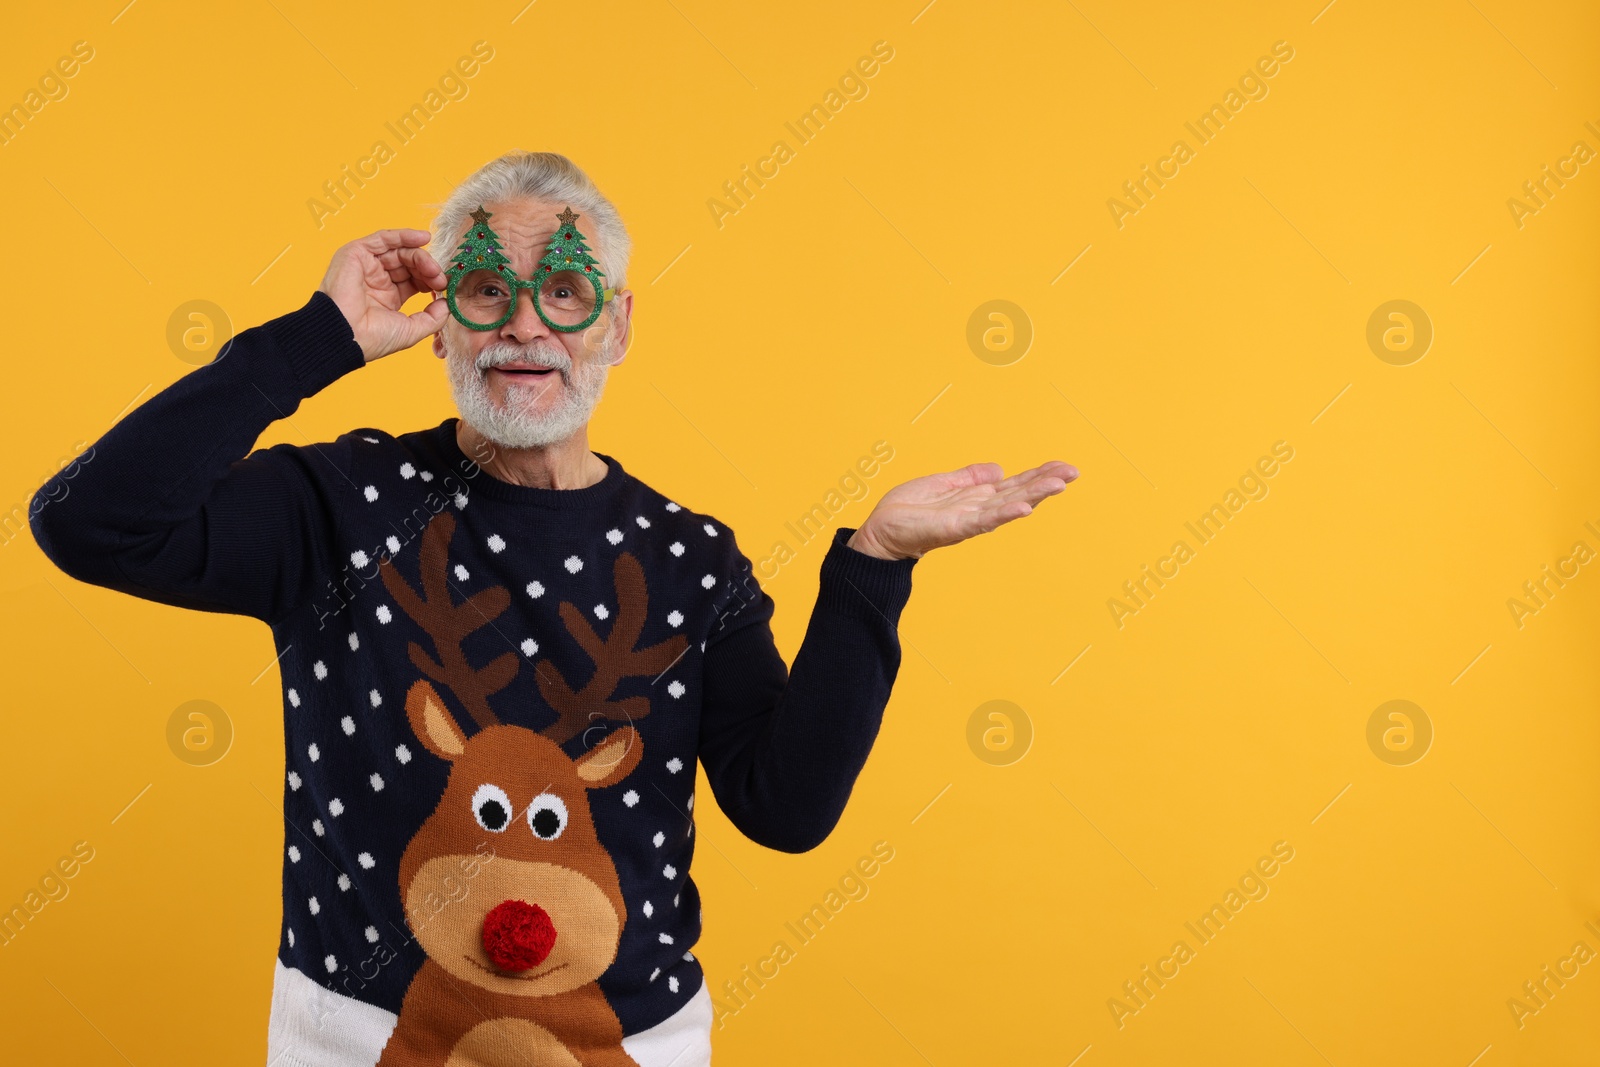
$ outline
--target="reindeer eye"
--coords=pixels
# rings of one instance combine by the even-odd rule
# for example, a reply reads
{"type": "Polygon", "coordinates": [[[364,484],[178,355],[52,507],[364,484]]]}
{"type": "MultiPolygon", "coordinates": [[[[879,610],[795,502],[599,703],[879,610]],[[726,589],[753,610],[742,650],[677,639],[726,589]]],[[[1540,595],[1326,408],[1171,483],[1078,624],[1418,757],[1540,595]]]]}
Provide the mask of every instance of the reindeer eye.
{"type": "Polygon", "coordinates": [[[550,793],[543,793],[534,799],[528,809],[528,820],[534,835],[544,840],[553,840],[560,836],[568,823],[568,813],[565,803],[557,796],[550,793]]]}
{"type": "Polygon", "coordinates": [[[474,816],[483,828],[492,832],[504,832],[511,820],[513,807],[505,791],[496,785],[486,783],[478,787],[473,796],[471,804],[474,816]]]}

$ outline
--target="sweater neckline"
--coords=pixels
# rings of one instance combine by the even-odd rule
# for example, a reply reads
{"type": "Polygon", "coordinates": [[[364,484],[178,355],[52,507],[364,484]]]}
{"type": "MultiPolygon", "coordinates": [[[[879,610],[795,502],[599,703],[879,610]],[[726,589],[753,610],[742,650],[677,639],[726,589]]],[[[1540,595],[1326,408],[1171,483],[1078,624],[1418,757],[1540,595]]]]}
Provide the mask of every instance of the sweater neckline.
{"type": "Polygon", "coordinates": [[[607,464],[607,473],[601,480],[589,486],[576,489],[558,489],[517,485],[498,479],[465,454],[456,440],[459,417],[453,416],[444,420],[434,431],[436,443],[458,475],[465,483],[468,497],[481,494],[487,498],[513,504],[558,509],[582,509],[599,507],[614,499],[620,493],[627,476],[620,462],[611,456],[597,451],[592,453],[607,464]]]}

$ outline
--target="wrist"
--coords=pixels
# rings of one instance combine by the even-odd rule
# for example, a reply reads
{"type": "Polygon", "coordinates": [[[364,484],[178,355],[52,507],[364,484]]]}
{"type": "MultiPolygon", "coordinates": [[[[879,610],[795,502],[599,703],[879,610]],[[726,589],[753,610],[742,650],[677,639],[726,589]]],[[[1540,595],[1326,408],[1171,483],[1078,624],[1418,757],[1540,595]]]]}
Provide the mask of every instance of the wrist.
{"type": "Polygon", "coordinates": [[[365,354],[343,312],[327,293],[319,289],[315,291],[303,307],[270,320],[259,327],[275,350],[289,367],[303,397],[312,396],[345,374],[364,365],[365,354]]]}
{"type": "Polygon", "coordinates": [[[857,529],[846,542],[847,547],[863,554],[887,561],[893,561],[903,558],[890,552],[878,543],[867,528],[864,526],[857,529]]]}

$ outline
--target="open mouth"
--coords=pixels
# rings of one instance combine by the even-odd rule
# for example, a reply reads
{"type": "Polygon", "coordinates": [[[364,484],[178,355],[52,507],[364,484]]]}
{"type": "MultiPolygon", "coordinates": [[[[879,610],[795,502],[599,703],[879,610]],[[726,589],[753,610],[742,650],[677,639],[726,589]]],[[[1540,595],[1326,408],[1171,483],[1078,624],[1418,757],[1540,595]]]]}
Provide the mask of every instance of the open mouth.
{"type": "Polygon", "coordinates": [[[491,370],[512,379],[521,380],[538,380],[560,374],[555,368],[527,365],[514,365],[495,366],[491,370]]]}

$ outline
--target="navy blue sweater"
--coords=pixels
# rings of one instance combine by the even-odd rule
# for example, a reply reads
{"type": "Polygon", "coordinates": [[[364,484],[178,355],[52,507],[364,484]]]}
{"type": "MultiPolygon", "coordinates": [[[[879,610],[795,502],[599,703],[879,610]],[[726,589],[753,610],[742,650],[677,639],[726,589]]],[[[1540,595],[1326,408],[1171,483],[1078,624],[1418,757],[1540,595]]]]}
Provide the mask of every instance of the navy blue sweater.
{"type": "Polygon", "coordinates": [[[30,520],[40,548],[73,578],[175,606],[250,616],[269,623],[281,658],[286,740],[282,963],[337,992],[426,1023],[428,1007],[410,1008],[408,990],[431,957],[456,984],[477,982],[491,1000],[519,970],[540,977],[552,955],[587,987],[551,989],[571,1028],[605,1027],[592,995],[596,983],[625,1035],[665,1020],[699,989],[699,897],[690,876],[696,758],[729,820],[760,845],[793,853],[816,847],[834,828],[878,731],[901,656],[896,629],[916,560],[881,561],[846,546],[852,528],[837,529],[820,566],[820,591],[791,672],[777,652],[770,626],[773,606],[727,525],[668,499],[601,452],[609,472],[596,484],[572,491],[517,486],[494,478],[461,453],[454,419],[400,436],[365,427],[320,444],[252,449],[265,428],[365,361],[346,318],[321,291],[298,310],[238,334],[220,360],[187,374],[131,412],[99,440],[64,495],[52,478],[30,520]]]}

